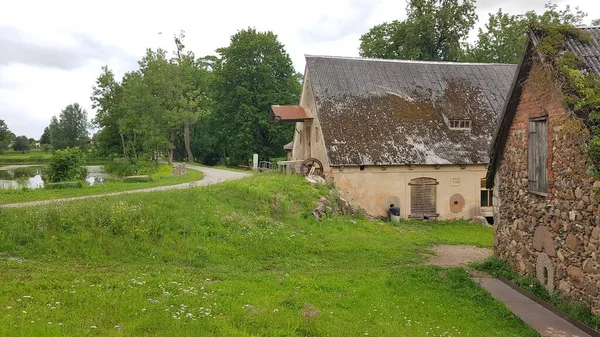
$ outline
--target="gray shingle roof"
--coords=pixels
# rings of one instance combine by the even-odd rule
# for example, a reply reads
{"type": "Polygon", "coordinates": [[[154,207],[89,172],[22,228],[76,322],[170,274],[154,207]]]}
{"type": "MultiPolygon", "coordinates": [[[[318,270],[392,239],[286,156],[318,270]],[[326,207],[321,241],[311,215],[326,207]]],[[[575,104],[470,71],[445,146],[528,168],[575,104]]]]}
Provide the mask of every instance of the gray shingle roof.
{"type": "Polygon", "coordinates": [[[592,40],[592,42],[583,44],[580,42],[571,38],[566,38],[566,48],[582,58],[586,68],[600,76],[600,27],[579,27],[579,29],[588,34],[592,40]]]}
{"type": "Polygon", "coordinates": [[[516,65],[425,62],[315,56],[307,56],[307,70],[314,95],[328,157],[331,165],[457,164],[488,163],[488,152],[493,133],[516,69],[516,65]],[[450,130],[448,124],[449,119],[471,120],[471,131],[450,130]]]}

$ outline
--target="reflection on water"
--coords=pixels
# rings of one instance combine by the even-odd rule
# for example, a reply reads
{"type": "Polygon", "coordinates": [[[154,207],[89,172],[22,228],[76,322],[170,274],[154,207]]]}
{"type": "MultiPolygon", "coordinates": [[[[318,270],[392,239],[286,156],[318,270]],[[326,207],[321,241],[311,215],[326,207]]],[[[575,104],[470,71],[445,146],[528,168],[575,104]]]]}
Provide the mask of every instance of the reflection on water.
{"type": "MultiPolygon", "coordinates": [[[[43,173],[46,168],[45,166],[14,165],[12,166],[8,166],[0,167],[0,189],[17,188],[21,186],[32,189],[43,188],[44,184],[42,177],[43,173]]],[[[89,185],[102,184],[108,175],[104,173],[101,166],[87,166],[88,174],[86,181],[89,185]]]]}

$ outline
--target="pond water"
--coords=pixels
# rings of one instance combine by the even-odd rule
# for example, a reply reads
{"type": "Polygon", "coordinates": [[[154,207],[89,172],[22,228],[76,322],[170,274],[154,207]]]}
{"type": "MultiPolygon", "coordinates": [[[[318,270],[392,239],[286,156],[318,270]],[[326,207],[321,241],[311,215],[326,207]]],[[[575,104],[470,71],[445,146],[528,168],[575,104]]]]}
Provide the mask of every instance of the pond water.
{"type": "MultiPolygon", "coordinates": [[[[0,166],[0,189],[17,188],[19,187],[19,182],[28,188],[35,189],[44,187],[42,176],[47,166],[21,165],[12,165],[10,166],[0,166]]],[[[86,182],[91,185],[104,183],[104,180],[110,176],[102,171],[102,166],[86,166],[88,170],[88,175],[86,179],[86,182]]]]}

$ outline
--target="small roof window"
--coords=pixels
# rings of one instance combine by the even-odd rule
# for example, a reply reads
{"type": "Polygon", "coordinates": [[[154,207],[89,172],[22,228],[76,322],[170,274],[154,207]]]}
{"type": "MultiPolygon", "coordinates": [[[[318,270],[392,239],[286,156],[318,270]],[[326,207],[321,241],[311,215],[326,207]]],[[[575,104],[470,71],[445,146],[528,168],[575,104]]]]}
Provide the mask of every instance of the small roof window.
{"type": "Polygon", "coordinates": [[[471,121],[469,120],[449,120],[449,128],[455,130],[470,130],[471,128],[471,121]]]}

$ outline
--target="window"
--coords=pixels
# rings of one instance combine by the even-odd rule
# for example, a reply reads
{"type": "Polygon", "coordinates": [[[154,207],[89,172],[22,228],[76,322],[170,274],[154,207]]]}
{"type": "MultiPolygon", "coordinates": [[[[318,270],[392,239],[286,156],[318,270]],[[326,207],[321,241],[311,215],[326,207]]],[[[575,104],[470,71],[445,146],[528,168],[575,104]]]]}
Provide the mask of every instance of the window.
{"type": "Polygon", "coordinates": [[[493,204],[493,190],[489,189],[486,188],[486,179],[482,177],[481,182],[481,187],[480,185],[481,191],[481,196],[480,203],[481,207],[491,207],[493,204]]]}
{"type": "Polygon", "coordinates": [[[428,218],[437,217],[436,206],[436,192],[437,180],[430,178],[417,178],[410,181],[411,191],[410,189],[411,196],[411,218],[428,218]]]}
{"type": "Polygon", "coordinates": [[[471,129],[471,121],[469,120],[451,120],[450,119],[449,124],[450,129],[464,130],[468,130],[471,129]]]}
{"type": "Polygon", "coordinates": [[[537,194],[546,195],[548,186],[547,177],[548,140],[547,131],[547,121],[545,117],[541,119],[534,119],[529,121],[528,157],[528,173],[529,191],[537,194]]]}

